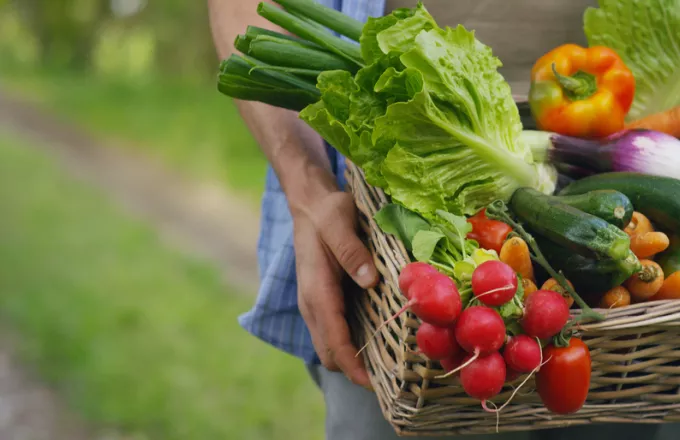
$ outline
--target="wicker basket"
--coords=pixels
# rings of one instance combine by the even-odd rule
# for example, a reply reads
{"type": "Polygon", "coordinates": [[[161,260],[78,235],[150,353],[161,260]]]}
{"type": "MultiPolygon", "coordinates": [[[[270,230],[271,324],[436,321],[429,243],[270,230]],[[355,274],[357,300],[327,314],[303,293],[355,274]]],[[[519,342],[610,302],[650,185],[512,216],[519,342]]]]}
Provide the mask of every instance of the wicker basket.
{"type": "MultiPolygon", "coordinates": [[[[583,327],[582,337],[591,349],[593,371],[589,396],[585,406],[578,413],[568,416],[557,416],[544,409],[534,390],[533,380],[529,381],[500,414],[499,432],[530,430],[593,423],[659,423],[680,421],[680,301],[664,301],[633,305],[608,311],[599,310],[608,317],[605,321],[583,327]]],[[[420,321],[408,311],[383,329],[370,342],[364,353],[367,367],[384,415],[399,435],[459,435],[497,432],[497,417],[481,410],[479,401],[467,397],[455,378],[434,379],[444,372],[439,364],[415,354],[415,332],[420,321]]],[[[362,346],[383,321],[400,309],[406,303],[397,286],[398,273],[410,258],[402,243],[393,236],[383,234],[373,220],[373,215],[389,200],[382,191],[367,184],[360,169],[350,162],[347,168],[347,180],[360,213],[360,224],[381,276],[380,285],[356,297],[350,306],[354,337],[362,346]]],[[[492,401],[502,405],[514,390],[507,384],[502,393],[492,401]]],[[[524,379],[519,378],[512,384],[517,385],[524,379]]]]}

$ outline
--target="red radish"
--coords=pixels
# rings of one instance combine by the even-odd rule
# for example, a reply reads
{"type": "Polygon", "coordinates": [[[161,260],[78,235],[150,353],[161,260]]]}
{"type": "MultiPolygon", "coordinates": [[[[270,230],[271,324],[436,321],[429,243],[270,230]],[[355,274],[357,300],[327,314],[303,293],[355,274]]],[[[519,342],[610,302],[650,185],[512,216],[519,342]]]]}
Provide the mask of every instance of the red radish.
{"type": "Polygon", "coordinates": [[[423,262],[413,262],[406,265],[399,274],[398,282],[400,290],[405,297],[410,299],[409,290],[414,281],[429,274],[438,273],[435,267],[423,262]]]}
{"type": "MultiPolygon", "coordinates": [[[[462,307],[461,299],[457,287],[451,278],[444,274],[437,272],[416,279],[410,287],[410,299],[397,313],[382,323],[374,333],[373,337],[387,324],[398,317],[405,311],[410,308],[412,312],[424,322],[440,327],[451,327],[461,313],[462,307]]],[[[368,346],[368,342],[358,351],[357,356],[368,346]]]]}
{"type": "Polygon", "coordinates": [[[446,358],[440,360],[440,365],[441,363],[442,368],[448,372],[452,371],[458,368],[462,364],[465,357],[465,352],[459,352],[453,356],[446,358]]]}
{"type": "Polygon", "coordinates": [[[500,306],[512,300],[518,289],[518,280],[515,271],[507,264],[497,260],[488,260],[479,265],[472,273],[471,282],[472,290],[475,296],[484,304],[491,306],[500,306]]]}
{"type": "Polygon", "coordinates": [[[439,360],[453,356],[461,350],[455,338],[454,332],[452,327],[436,327],[426,322],[422,322],[416,333],[416,338],[417,344],[421,352],[427,356],[430,360],[439,360]]]}
{"type": "Polygon", "coordinates": [[[509,369],[522,373],[527,373],[531,372],[539,366],[541,362],[541,348],[538,342],[534,339],[526,335],[521,334],[510,338],[506,344],[503,353],[505,361],[509,369]]]}
{"type": "Polygon", "coordinates": [[[507,406],[508,406],[516,394],[543,365],[543,358],[542,351],[538,342],[525,335],[519,335],[510,339],[506,345],[504,352],[505,370],[505,378],[506,382],[511,382],[518,378],[525,371],[518,371],[518,369],[523,369],[528,370],[529,366],[533,366],[529,373],[519,385],[515,388],[513,392],[503,405],[494,409],[488,408],[486,401],[482,400],[482,407],[486,412],[495,413],[497,417],[498,424],[500,412],[507,406]],[[537,351],[538,359],[533,359],[537,351]]]}
{"type": "Polygon", "coordinates": [[[511,382],[517,379],[521,374],[521,373],[516,371],[512,369],[506,364],[506,382],[511,382]]]}
{"type": "MultiPolygon", "coordinates": [[[[500,393],[505,382],[506,376],[506,366],[502,356],[497,352],[493,352],[473,360],[467,367],[461,370],[460,375],[461,384],[465,392],[471,397],[484,401],[495,396],[500,393]]],[[[469,355],[467,361],[472,359],[469,355]]]]}
{"type": "Polygon", "coordinates": [[[393,318],[397,316],[410,307],[413,313],[423,321],[436,326],[443,327],[448,327],[454,324],[461,312],[462,308],[462,304],[458,290],[453,280],[446,275],[438,272],[416,279],[410,287],[410,300],[393,318]]]}
{"type": "Polygon", "coordinates": [[[473,354],[467,361],[455,369],[448,372],[444,375],[437,377],[442,378],[455,374],[458,371],[466,368],[480,356],[484,356],[497,351],[502,347],[506,337],[506,328],[503,320],[497,311],[485,306],[473,306],[464,310],[460,315],[455,325],[454,332],[457,340],[461,348],[467,352],[473,354]]]}
{"type": "Polygon", "coordinates": [[[561,331],[569,319],[569,305],[563,296],[557,292],[546,290],[539,290],[529,295],[525,302],[525,308],[524,315],[521,321],[521,325],[525,333],[530,336],[544,339],[552,337],[561,331]]]}
{"type": "Polygon", "coordinates": [[[503,319],[496,310],[483,306],[473,306],[463,310],[456,323],[455,330],[455,336],[460,346],[468,353],[477,353],[480,355],[485,355],[499,350],[503,345],[506,335],[506,328],[503,319]]]}

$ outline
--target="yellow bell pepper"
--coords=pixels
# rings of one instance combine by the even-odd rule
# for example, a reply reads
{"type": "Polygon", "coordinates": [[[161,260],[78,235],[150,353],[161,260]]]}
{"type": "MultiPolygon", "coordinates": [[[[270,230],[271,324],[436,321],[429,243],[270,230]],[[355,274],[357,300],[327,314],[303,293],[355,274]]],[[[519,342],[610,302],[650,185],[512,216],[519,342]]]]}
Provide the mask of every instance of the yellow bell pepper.
{"type": "Polygon", "coordinates": [[[631,107],[635,91],[635,80],[631,71],[613,50],[600,46],[585,48],[572,44],[565,44],[550,51],[537,60],[531,71],[531,86],[529,94],[529,102],[532,114],[539,129],[570,136],[596,138],[608,136],[623,129],[625,117],[631,107]]]}

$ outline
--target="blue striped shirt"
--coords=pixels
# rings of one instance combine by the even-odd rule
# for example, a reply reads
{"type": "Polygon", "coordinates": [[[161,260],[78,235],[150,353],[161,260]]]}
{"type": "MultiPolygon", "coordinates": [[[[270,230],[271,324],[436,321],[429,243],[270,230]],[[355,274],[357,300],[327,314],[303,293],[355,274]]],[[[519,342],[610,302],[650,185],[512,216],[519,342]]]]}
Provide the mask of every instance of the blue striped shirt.
{"type": "MultiPolygon", "coordinates": [[[[297,288],[292,219],[284,193],[272,168],[268,167],[266,177],[266,186],[262,201],[262,213],[260,233],[258,245],[258,260],[260,275],[260,286],[256,302],[252,309],[239,317],[239,323],[247,331],[256,337],[288,353],[301,358],[308,363],[320,362],[311,341],[311,336],[299,311],[297,301],[297,288]]],[[[381,16],[384,12],[384,0],[316,0],[320,3],[338,10],[364,23],[369,16],[381,16]]],[[[339,186],[344,189],[344,158],[331,147],[327,145],[327,150],[339,186]]]]}

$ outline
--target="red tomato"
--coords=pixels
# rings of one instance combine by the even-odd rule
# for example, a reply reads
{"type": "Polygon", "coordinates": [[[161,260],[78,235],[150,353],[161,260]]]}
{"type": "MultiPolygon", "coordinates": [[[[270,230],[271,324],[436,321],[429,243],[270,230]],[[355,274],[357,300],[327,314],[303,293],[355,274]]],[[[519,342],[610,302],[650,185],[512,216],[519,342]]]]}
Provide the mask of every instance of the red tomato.
{"type": "Polygon", "coordinates": [[[552,412],[558,414],[570,414],[578,411],[585,403],[590,385],[591,371],[591,358],[589,350],[585,343],[580,339],[572,337],[568,347],[557,347],[551,344],[543,350],[543,359],[548,361],[540,369],[536,375],[536,388],[545,407],[552,412]]]}
{"type": "Polygon", "coordinates": [[[513,230],[510,226],[500,221],[488,219],[485,214],[485,209],[483,209],[467,220],[472,226],[472,231],[466,235],[468,239],[476,240],[482,248],[486,249],[493,250],[500,254],[501,248],[508,235],[513,230]]]}

